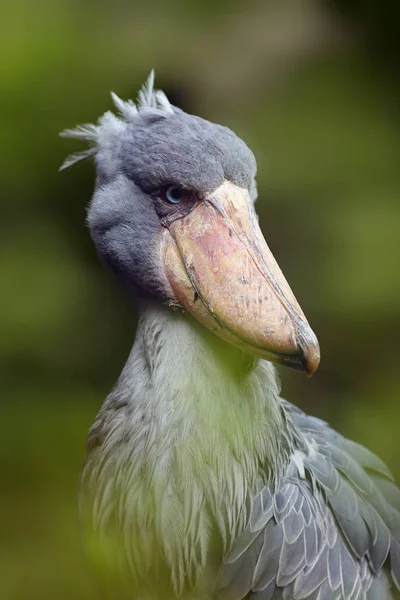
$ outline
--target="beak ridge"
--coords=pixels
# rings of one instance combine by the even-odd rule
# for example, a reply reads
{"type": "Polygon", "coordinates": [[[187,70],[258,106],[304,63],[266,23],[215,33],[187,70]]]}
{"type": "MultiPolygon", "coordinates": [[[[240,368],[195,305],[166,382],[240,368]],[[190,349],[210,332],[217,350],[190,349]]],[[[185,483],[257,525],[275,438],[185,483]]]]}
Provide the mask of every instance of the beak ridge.
{"type": "Polygon", "coordinates": [[[187,215],[170,223],[168,227],[171,237],[165,260],[167,276],[178,302],[196,318],[220,337],[256,356],[313,374],[319,363],[319,348],[317,340],[261,233],[248,192],[229,182],[225,182],[204,201],[200,203],[187,215]]]}

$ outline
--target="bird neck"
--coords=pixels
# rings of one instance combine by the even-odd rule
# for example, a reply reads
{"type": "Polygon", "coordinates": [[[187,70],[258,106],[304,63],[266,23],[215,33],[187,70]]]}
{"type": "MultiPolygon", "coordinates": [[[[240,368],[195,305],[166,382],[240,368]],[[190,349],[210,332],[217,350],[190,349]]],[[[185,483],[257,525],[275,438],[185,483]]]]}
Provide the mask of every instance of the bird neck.
{"type": "Polygon", "coordinates": [[[220,339],[193,320],[189,315],[151,303],[141,314],[134,346],[117,385],[118,395],[128,399],[132,414],[141,415],[140,431],[134,435],[146,436],[147,463],[151,454],[159,465],[162,454],[168,456],[173,448],[180,448],[184,457],[194,449],[198,454],[195,460],[209,464],[220,458],[237,462],[244,469],[249,469],[248,478],[253,479],[263,464],[272,475],[278,473],[287,453],[287,423],[279,394],[279,384],[272,364],[266,361],[252,358],[220,339]],[[143,420],[148,424],[143,428],[143,420]]]}
{"type": "MultiPolygon", "coordinates": [[[[273,366],[265,361],[251,359],[195,323],[190,316],[151,304],[141,315],[134,346],[116,386],[103,405],[89,435],[87,460],[82,478],[84,494],[100,516],[101,527],[115,527],[124,540],[122,547],[131,551],[130,562],[138,573],[147,573],[148,565],[168,563],[176,590],[181,590],[184,582],[183,573],[200,573],[209,564],[210,554],[226,549],[248,522],[248,498],[267,481],[275,481],[288,462],[290,454],[294,449],[290,432],[290,422],[283,407],[273,366]]],[[[210,574],[206,581],[214,581],[210,574]]]]}

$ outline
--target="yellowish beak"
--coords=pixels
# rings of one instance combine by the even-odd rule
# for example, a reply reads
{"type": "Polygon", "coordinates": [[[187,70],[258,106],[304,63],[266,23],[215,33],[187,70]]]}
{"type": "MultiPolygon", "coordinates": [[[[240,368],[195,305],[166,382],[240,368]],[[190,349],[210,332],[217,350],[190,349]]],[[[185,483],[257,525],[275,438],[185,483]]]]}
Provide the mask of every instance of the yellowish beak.
{"type": "Polygon", "coordinates": [[[312,374],[319,365],[320,355],[318,342],[280,269],[267,245],[260,229],[248,191],[229,182],[225,182],[204,201],[198,203],[190,213],[169,223],[164,259],[167,277],[177,301],[199,321],[221,338],[256,356],[312,374]]]}

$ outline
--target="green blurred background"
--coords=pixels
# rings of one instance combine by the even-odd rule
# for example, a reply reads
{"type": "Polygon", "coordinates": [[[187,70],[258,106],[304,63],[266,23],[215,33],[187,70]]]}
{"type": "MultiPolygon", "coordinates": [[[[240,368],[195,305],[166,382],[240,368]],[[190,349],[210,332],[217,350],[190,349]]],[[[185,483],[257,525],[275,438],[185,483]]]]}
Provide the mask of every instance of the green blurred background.
{"type": "Polygon", "coordinates": [[[157,84],[183,109],[232,127],[252,147],[258,159],[259,213],[266,237],[320,340],[323,362],[311,381],[299,374],[281,370],[284,396],[380,454],[400,480],[399,443],[400,412],[399,337],[400,312],[399,225],[400,221],[399,8],[389,0],[318,1],[314,0],[240,0],[155,1],[9,0],[2,4],[0,27],[0,141],[3,149],[0,162],[1,391],[0,456],[0,596],[8,600],[95,599],[80,545],[76,514],[76,494],[87,429],[120,371],[133,341],[136,319],[128,302],[96,258],[85,224],[85,209],[93,189],[94,167],[88,161],[60,174],[58,168],[66,154],[79,149],[79,144],[58,138],[59,130],[83,122],[91,122],[111,106],[109,89],[124,98],[133,97],[153,66],[157,84]]]}

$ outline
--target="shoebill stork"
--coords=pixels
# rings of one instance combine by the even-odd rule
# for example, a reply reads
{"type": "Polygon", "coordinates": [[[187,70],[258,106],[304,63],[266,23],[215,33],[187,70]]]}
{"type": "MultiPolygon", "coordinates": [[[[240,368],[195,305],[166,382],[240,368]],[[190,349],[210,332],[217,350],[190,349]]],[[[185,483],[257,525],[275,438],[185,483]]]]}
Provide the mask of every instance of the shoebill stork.
{"type": "Polygon", "coordinates": [[[90,429],[82,478],[81,513],[86,531],[87,547],[116,597],[145,600],[182,598],[190,600],[227,599],[386,600],[400,587],[400,494],[387,467],[372,452],[340,435],[319,419],[307,415],[281,397],[273,362],[313,374],[320,360],[318,342],[262,235],[254,207],[256,196],[256,161],[250,149],[229,129],[186,113],[170,104],[163,92],[154,90],[152,74],[135,103],[112,96],[119,116],[107,111],[96,124],[65,131],[63,135],[90,141],[90,148],[67,159],[63,167],[92,154],[97,168],[95,190],[88,211],[88,225],[98,253],[130,295],[140,318],[133,348],[119,378],[90,429]],[[116,594],[118,580],[124,593],[116,594]]]}

